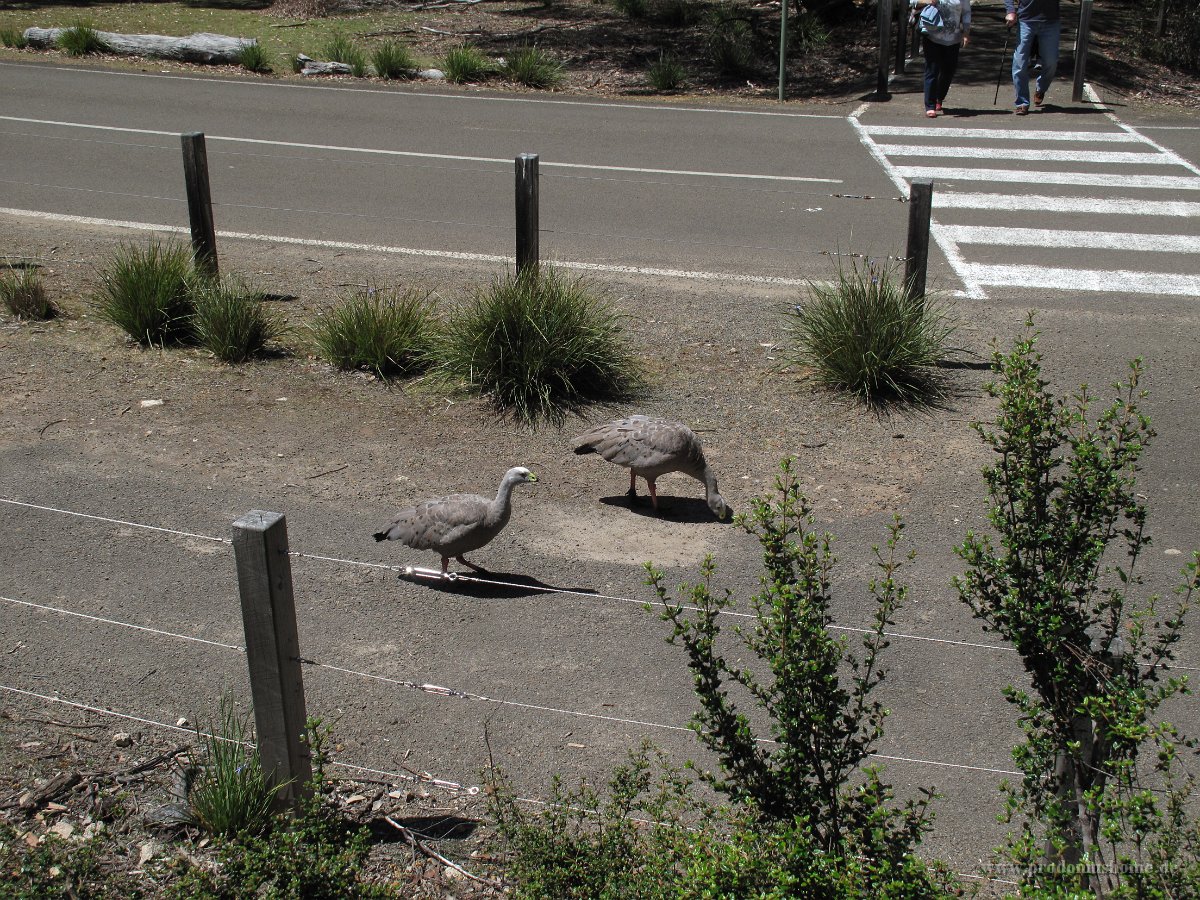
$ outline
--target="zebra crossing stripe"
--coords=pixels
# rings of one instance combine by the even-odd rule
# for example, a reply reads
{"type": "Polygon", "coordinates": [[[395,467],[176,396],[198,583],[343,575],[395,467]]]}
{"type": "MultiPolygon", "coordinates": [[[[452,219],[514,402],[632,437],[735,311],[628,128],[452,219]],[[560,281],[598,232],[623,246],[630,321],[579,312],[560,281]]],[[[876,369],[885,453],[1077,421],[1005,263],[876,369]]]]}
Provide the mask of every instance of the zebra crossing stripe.
{"type": "Polygon", "coordinates": [[[1115,270],[1111,271],[1064,268],[1053,268],[1031,265],[996,265],[966,264],[962,274],[976,284],[1077,291],[1110,292],[1169,295],[1200,296],[1200,276],[1195,275],[1115,270]]]}
{"type": "Polygon", "coordinates": [[[896,172],[905,179],[933,178],[935,182],[958,181],[985,181],[1031,185],[1050,184],[1154,189],[1171,190],[1200,190],[1200,176],[1186,176],[1133,175],[1110,173],[1085,173],[1011,170],[982,168],[978,169],[913,166],[896,166],[896,172]]]}
{"type": "Polygon", "coordinates": [[[1017,246],[1059,248],[1104,249],[1147,252],[1200,253],[1200,236],[1161,234],[1139,234],[1093,231],[1070,231],[1013,227],[961,226],[938,225],[945,235],[960,244],[983,244],[997,246],[1017,246]]]}
{"type": "Polygon", "coordinates": [[[1181,201],[1156,201],[1124,197],[1100,198],[1002,194],[996,193],[934,192],[933,209],[971,209],[1013,211],[1088,213],[1128,216],[1200,217],[1200,203],[1181,201]]]}
{"type": "Polygon", "coordinates": [[[1114,132],[1070,131],[1065,132],[1044,130],[992,129],[981,129],[946,127],[877,126],[862,125],[861,130],[867,134],[874,136],[920,137],[924,139],[939,139],[946,138],[1051,142],[1116,143],[1146,143],[1141,137],[1125,131],[1114,132]]]}
{"type": "Polygon", "coordinates": [[[1020,148],[994,148],[880,144],[881,149],[889,156],[918,156],[934,158],[954,158],[1070,162],[1085,162],[1105,164],[1179,165],[1168,156],[1157,152],[1109,152],[1089,150],[1040,150],[1020,148]]]}

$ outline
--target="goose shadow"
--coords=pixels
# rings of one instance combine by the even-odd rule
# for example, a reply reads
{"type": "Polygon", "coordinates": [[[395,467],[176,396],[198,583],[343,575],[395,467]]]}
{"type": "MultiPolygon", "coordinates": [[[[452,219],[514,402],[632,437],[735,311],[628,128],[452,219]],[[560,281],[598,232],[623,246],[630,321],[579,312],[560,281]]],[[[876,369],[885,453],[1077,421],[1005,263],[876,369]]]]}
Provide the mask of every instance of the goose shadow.
{"type": "Polygon", "coordinates": [[[400,580],[424,586],[443,593],[470,596],[482,599],[512,599],[556,592],[566,592],[582,594],[596,594],[595,589],[551,585],[527,575],[490,570],[474,572],[451,573],[456,577],[440,578],[401,574],[400,580]]]}
{"type": "MultiPolygon", "coordinates": [[[[672,522],[695,524],[718,521],[704,499],[689,497],[679,497],[658,493],[659,508],[655,511],[648,495],[639,495],[632,503],[628,494],[609,496],[598,498],[605,505],[625,508],[635,515],[672,522]]],[[[726,524],[731,521],[732,517],[726,520],[726,524]]]]}
{"type": "MultiPolygon", "coordinates": [[[[421,840],[460,840],[471,836],[479,825],[478,821],[454,815],[416,815],[404,817],[393,816],[393,820],[421,840]]],[[[390,843],[405,842],[405,836],[384,818],[374,818],[367,825],[373,837],[380,843],[390,843]]]]}

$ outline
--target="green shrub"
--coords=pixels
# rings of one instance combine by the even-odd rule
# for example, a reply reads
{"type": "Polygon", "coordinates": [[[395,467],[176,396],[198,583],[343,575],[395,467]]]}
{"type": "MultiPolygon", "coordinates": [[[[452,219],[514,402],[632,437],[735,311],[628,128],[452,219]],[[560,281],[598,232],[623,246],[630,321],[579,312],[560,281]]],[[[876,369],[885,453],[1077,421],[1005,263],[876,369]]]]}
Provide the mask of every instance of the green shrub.
{"type": "Polygon", "coordinates": [[[755,67],[754,40],[753,28],[745,17],[728,8],[718,7],[708,15],[704,43],[708,60],[720,75],[739,76],[753,73],[755,67]]]}
{"type": "Polygon", "coordinates": [[[564,412],[593,401],[616,400],[633,396],[643,385],[640,367],[626,347],[617,313],[581,279],[570,279],[547,265],[496,278],[487,289],[480,289],[449,323],[439,353],[443,372],[489,397],[497,407],[529,422],[542,418],[560,420],[564,412]]]}
{"type": "Polygon", "coordinates": [[[685,73],[683,65],[675,56],[661,51],[659,59],[650,66],[647,73],[647,80],[654,89],[660,91],[675,91],[684,83],[685,73]]]}
{"type": "Polygon", "coordinates": [[[350,66],[353,77],[365,77],[368,67],[366,53],[352,39],[341,32],[334,32],[324,46],[324,56],[329,61],[343,63],[350,66]]]}
{"type": "Polygon", "coordinates": [[[144,896],[139,880],[111,870],[103,858],[104,844],[99,836],[84,841],[65,840],[52,833],[45,834],[33,847],[24,840],[26,826],[16,827],[4,818],[0,818],[0,896],[8,900],[43,900],[47,898],[136,898],[144,896]]]}
{"type": "Polygon", "coordinates": [[[145,250],[133,245],[124,246],[116,254],[109,267],[101,272],[101,284],[95,299],[98,315],[121,328],[137,342],[153,345],[186,341],[192,336],[193,306],[189,283],[196,277],[190,248],[174,243],[163,244],[152,240],[145,250]]]}
{"type": "Polygon", "coordinates": [[[8,27],[0,28],[0,41],[6,48],[23,49],[27,47],[28,43],[24,37],[23,31],[16,28],[8,27]]]}
{"type": "Polygon", "coordinates": [[[272,70],[267,52],[258,41],[244,46],[239,56],[239,64],[246,70],[257,73],[268,73],[272,70]]]}
{"type": "Polygon", "coordinates": [[[513,51],[506,59],[501,69],[503,75],[513,81],[537,89],[551,89],[560,85],[564,78],[564,69],[561,63],[536,46],[528,46],[513,51]]]}
{"type": "Polygon", "coordinates": [[[938,366],[949,352],[948,340],[956,329],[943,302],[931,296],[912,298],[889,267],[869,263],[863,266],[854,265],[849,272],[841,267],[833,285],[810,284],[811,300],[796,307],[788,325],[793,342],[790,359],[809,370],[809,375],[824,386],[849,392],[867,403],[894,400],[913,403],[927,402],[944,394],[944,380],[938,366]]]}
{"type": "Polygon", "coordinates": [[[788,41],[792,50],[802,53],[807,53],[827,46],[831,36],[829,30],[819,17],[809,11],[805,10],[793,19],[789,19],[788,30],[788,41]]]}
{"type": "Polygon", "coordinates": [[[57,39],[58,47],[71,56],[77,57],[105,52],[108,48],[95,29],[88,23],[80,22],[62,31],[57,39]]]}
{"type": "Polygon", "coordinates": [[[648,0],[612,0],[613,7],[619,12],[631,19],[639,19],[645,17],[649,8],[649,4],[648,0]]]}
{"type": "Polygon", "coordinates": [[[368,289],[355,292],[319,317],[313,328],[316,342],[323,357],[341,369],[367,368],[381,377],[417,374],[429,365],[434,321],[429,294],[413,289],[400,293],[368,289]]]}
{"type": "Polygon", "coordinates": [[[49,299],[40,278],[34,269],[27,268],[20,270],[11,270],[0,272],[0,297],[11,314],[20,319],[41,320],[49,319],[57,313],[57,309],[49,299]]]}
{"type": "Polygon", "coordinates": [[[381,43],[372,51],[372,61],[375,72],[378,77],[390,80],[410,78],[417,69],[416,61],[406,46],[400,42],[388,40],[381,43]]]}
{"type": "Polygon", "coordinates": [[[442,68],[448,81],[455,83],[466,83],[479,81],[486,77],[492,70],[492,64],[478,49],[470,45],[463,45],[448,50],[442,60],[442,68]]]}
{"type": "Polygon", "coordinates": [[[212,725],[207,734],[196,728],[201,752],[192,751],[189,761],[189,770],[194,773],[188,792],[188,806],[196,824],[210,834],[227,838],[243,835],[260,835],[269,831],[273,824],[272,806],[282,786],[275,786],[261,766],[257,749],[250,748],[248,718],[239,715],[229,694],[224,694],[221,701],[220,721],[212,725]]]}
{"type": "Polygon", "coordinates": [[[193,292],[195,309],[194,326],[196,341],[226,363],[241,362],[261,353],[267,343],[280,337],[285,329],[282,319],[264,306],[264,292],[246,286],[235,280],[215,281],[211,279],[196,283],[193,292]]]}
{"type": "Polygon", "coordinates": [[[1136,53],[1146,59],[1177,70],[1193,74],[1200,74],[1200,7],[1193,3],[1169,3],[1163,36],[1155,34],[1156,16],[1147,14],[1138,17],[1138,26],[1133,33],[1133,41],[1136,53]]]}

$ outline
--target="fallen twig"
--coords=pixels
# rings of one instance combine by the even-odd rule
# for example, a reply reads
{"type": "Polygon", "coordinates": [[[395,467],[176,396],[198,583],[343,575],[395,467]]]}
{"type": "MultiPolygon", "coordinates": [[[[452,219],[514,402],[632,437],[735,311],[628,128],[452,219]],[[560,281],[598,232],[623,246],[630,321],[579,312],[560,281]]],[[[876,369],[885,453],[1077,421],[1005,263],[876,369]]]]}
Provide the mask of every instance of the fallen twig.
{"type": "Polygon", "coordinates": [[[270,27],[275,28],[282,28],[303,27],[308,25],[310,21],[306,20],[298,23],[289,23],[271,24],[270,27]]]}
{"type": "Polygon", "coordinates": [[[450,7],[456,5],[476,5],[484,0],[437,0],[437,2],[432,2],[413,7],[411,11],[420,11],[450,7]]]}
{"type": "Polygon", "coordinates": [[[384,816],[385,821],[397,829],[405,841],[414,849],[435,860],[457,871],[469,879],[497,890],[501,890],[503,886],[496,882],[471,873],[460,865],[422,843],[412,831],[394,820],[391,816],[384,816]]]}
{"type": "Polygon", "coordinates": [[[39,437],[43,436],[46,430],[54,425],[66,422],[66,419],[60,419],[49,422],[45,425],[39,430],[39,437]]]}
{"type": "Polygon", "coordinates": [[[336,473],[348,468],[350,464],[344,464],[344,465],[309,476],[305,476],[307,480],[311,480],[322,477],[326,475],[336,473]]]}

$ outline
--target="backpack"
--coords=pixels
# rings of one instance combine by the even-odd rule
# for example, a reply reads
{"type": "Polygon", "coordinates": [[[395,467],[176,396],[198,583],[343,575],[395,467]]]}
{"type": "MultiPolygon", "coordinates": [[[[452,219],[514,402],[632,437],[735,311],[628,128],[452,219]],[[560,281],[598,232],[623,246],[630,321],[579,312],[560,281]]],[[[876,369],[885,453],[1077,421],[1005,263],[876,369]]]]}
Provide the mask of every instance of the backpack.
{"type": "Polygon", "coordinates": [[[919,18],[919,27],[922,34],[933,35],[942,31],[945,27],[945,21],[940,11],[936,5],[926,6],[922,9],[919,18]]]}

